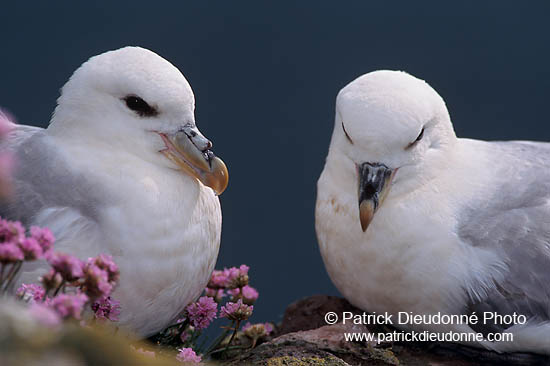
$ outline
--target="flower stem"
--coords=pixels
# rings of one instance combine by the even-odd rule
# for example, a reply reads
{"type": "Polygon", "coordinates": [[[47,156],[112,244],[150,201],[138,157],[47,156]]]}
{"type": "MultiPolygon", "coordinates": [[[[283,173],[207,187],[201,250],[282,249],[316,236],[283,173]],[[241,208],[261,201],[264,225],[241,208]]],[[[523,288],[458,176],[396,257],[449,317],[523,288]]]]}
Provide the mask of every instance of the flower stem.
{"type": "Polygon", "coordinates": [[[237,320],[236,323],[235,328],[234,326],[233,334],[232,334],[230,339],[225,349],[226,352],[228,350],[230,345],[234,338],[239,328],[240,324],[240,320],[237,320]]]}
{"type": "Polygon", "coordinates": [[[7,292],[9,289],[17,273],[21,267],[22,265],[22,261],[16,261],[12,266],[9,272],[8,273],[6,283],[3,292],[7,292]]]}
{"type": "Polygon", "coordinates": [[[64,280],[62,280],[61,284],[59,286],[55,291],[53,295],[54,298],[59,292],[65,284],[66,281],[64,280]]]}
{"type": "MultiPolygon", "coordinates": [[[[232,327],[224,330],[224,331],[213,343],[207,350],[204,354],[207,355],[211,354],[219,345],[227,335],[232,327]]],[[[215,351],[218,352],[219,350],[215,351]]]]}

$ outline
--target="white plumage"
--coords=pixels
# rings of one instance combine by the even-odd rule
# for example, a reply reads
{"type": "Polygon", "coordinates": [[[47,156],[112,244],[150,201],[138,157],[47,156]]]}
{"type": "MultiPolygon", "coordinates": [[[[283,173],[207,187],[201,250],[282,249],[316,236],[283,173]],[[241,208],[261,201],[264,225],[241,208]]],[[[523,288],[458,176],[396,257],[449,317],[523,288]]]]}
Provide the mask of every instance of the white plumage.
{"type": "Polygon", "coordinates": [[[529,323],[510,326],[501,324],[400,326],[404,329],[487,333],[506,331],[514,334],[514,342],[482,342],[476,345],[499,351],[522,351],[548,354],[550,344],[550,171],[550,144],[530,142],[489,142],[456,138],[444,101],[428,84],[403,72],[379,71],[361,76],[343,89],[337,97],[335,126],[325,166],[319,179],[316,212],[316,229],[321,252],[329,275],[342,294],[353,304],[370,312],[397,314],[402,311],[418,314],[464,314],[490,312],[501,314],[524,314],[529,323]],[[370,174],[376,169],[387,172],[387,179],[374,179],[370,174]]]}
{"type": "MultiPolygon", "coordinates": [[[[11,202],[0,209],[2,215],[32,225],[50,227],[56,237],[55,250],[70,253],[84,260],[102,253],[111,254],[120,268],[120,284],[112,296],[121,302],[121,325],[145,337],[162,329],[180,313],[186,305],[198,297],[205,286],[214,267],[219,249],[222,217],[219,201],[214,190],[202,184],[200,180],[220,191],[225,187],[224,182],[217,186],[210,179],[220,183],[220,179],[212,176],[218,173],[227,176],[227,171],[209,150],[211,145],[196,128],[194,118],[194,96],[187,81],[177,68],[153,52],[138,47],[128,47],[91,58],[76,71],[63,89],[49,127],[45,130],[19,125],[12,135],[7,147],[16,153],[15,196],[11,202]],[[173,149],[171,153],[166,150],[169,144],[173,149]]],[[[47,266],[43,264],[25,267],[19,282],[35,282],[47,266]]]]}

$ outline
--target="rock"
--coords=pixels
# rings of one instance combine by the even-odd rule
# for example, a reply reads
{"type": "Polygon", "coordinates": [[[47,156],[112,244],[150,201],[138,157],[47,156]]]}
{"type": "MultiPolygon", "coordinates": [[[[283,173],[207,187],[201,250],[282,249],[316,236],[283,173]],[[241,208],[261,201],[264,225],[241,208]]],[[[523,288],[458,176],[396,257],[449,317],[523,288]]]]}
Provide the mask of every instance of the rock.
{"type": "Polygon", "coordinates": [[[327,325],[324,318],[326,313],[330,311],[341,314],[345,311],[349,311],[360,315],[363,312],[349,303],[345,299],[333,296],[321,295],[315,295],[295,302],[288,306],[284,314],[283,321],[278,332],[279,335],[299,331],[314,329],[327,325]]]}
{"type": "Polygon", "coordinates": [[[367,332],[366,327],[354,325],[338,325],[325,326],[315,329],[284,334],[268,342],[264,343],[252,350],[240,355],[229,364],[234,365],[244,364],[257,365],[347,365],[351,364],[356,365],[360,364],[377,365],[398,365],[399,361],[390,350],[376,348],[374,344],[359,344],[344,341],[343,336],[344,332],[367,332]]]}
{"type": "Polygon", "coordinates": [[[377,344],[377,342],[353,342],[344,340],[344,333],[362,333],[386,331],[386,332],[395,330],[386,326],[369,329],[362,325],[345,324],[327,325],[325,321],[325,314],[330,311],[340,314],[347,310],[355,314],[364,313],[341,298],[330,296],[312,296],[293,303],[286,309],[283,321],[273,339],[238,355],[227,364],[234,366],[244,364],[251,365],[274,366],[284,365],[301,366],[333,365],[337,366],[354,365],[459,366],[490,365],[550,365],[549,357],[527,354],[498,354],[490,351],[448,343],[443,344],[433,343],[409,343],[377,344]]]}

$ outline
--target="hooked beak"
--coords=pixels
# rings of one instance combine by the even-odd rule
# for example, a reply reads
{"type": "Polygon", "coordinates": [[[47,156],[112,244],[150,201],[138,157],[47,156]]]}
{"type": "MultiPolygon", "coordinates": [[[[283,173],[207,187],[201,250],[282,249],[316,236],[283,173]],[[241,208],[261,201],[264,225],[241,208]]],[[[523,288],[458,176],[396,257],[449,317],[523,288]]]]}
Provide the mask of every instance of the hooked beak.
{"type": "Polygon", "coordinates": [[[359,204],[359,212],[361,227],[364,233],[366,231],[376,212],[379,207],[383,202],[387,195],[390,189],[390,184],[397,170],[392,170],[383,164],[377,163],[364,163],[357,166],[359,178],[359,188],[358,192],[359,204]]]}
{"type": "Polygon", "coordinates": [[[167,147],[160,151],[169,159],[181,168],[185,172],[196,178],[205,185],[213,189],[216,195],[221,195],[226,188],[228,183],[228,174],[227,167],[221,159],[215,156],[211,150],[212,144],[207,138],[202,135],[195,125],[187,124],[175,133],[168,134],[157,132],[160,136],[167,147]]]}

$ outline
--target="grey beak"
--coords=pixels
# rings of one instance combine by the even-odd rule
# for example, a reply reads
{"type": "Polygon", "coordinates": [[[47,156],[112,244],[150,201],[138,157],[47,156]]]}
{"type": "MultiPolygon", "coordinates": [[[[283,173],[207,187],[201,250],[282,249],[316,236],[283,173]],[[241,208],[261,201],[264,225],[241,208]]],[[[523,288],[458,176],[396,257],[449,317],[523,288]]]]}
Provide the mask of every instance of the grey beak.
{"type": "Polygon", "coordinates": [[[195,125],[188,124],[184,126],[183,125],[182,130],[195,146],[198,149],[202,152],[206,152],[206,151],[211,149],[212,145],[211,141],[206,138],[198,129],[195,125]]]}
{"type": "Polygon", "coordinates": [[[376,212],[383,201],[389,190],[389,184],[393,176],[394,171],[383,164],[379,163],[364,163],[357,166],[359,182],[358,193],[359,205],[360,221],[363,232],[366,231],[376,212]]]}

